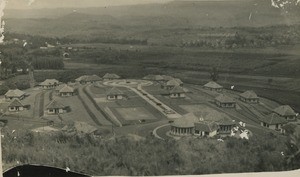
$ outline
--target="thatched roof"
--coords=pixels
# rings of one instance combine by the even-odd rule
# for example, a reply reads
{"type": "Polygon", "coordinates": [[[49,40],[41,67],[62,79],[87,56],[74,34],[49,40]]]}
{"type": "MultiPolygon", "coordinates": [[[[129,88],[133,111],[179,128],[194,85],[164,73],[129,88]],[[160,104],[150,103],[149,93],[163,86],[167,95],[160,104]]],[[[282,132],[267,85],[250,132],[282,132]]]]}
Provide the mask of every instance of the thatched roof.
{"type": "Polygon", "coordinates": [[[74,92],[74,88],[67,85],[66,85],[58,91],[61,93],[73,93],[74,92]]]}
{"type": "Polygon", "coordinates": [[[55,79],[46,79],[46,80],[38,85],[42,86],[46,86],[57,85],[59,84],[59,81],[55,79]]]}
{"type": "Polygon", "coordinates": [[[167,81],[165,85],[168,86],[180,86],[180,83],[174,79],[167,81]]]}
{"type": "Polygon", "coordinates": [[[108,96],[121,95],[125,94],[124,93],[115,87],[111,88],[106,94],[108,96]]]}
{"type": "Polygon", "coordinates": [[[61,103],[55,100],[53,100],[45,107],[48,109],[61,109],[66,108],[64,107],[66,106],[61,103]]]}
{"type": "Polygon", "coordinates": [[[260,121],[264,122],[270,125],[280,124],[284,124],[287,123],[286,119],[285,119],[277,114],[276,113],[272,113],[264,117],[260,117],[260,119],[259,117],[260,121]]]}
{"type": "Polygon", "coordinates": [[[183,118],[178,118],[180,119],[176,119],[171,125],[171,126],[181,128],[190,128],[194,127],[194,121],[189,119],[183,118]]]}
{"type": "Polygon", "coordinates": [[[121,77],[117,75],[118,74],[110,73],[106,73],[103,77],[103,79],[118,79],[121,77]]]}
{"type": "Polygon", "coordinates": [[[4,95],[7,97],[20,97],[26,94],[25,93],[25,92],[22,91],[18,89],[14,89],[16,90],[10,90],[4,95]]]}
{"type": "Polygon", "coordinates": [[[212,122],[200,121],[201,122],[196,122],[195,125],[195,130],[197,130],[206,132],[210,132],[214,131],[218,129],[218,125],[216,123],[212,122]]]}
{"type": "Polygon", "coordinates": [[[8,107],[23,107],[24,106],[18,99],[14,99],[9,105],[8,107]]]}
{"type": "Polygon", "coordinates": [[[182,87],[178,86],[175,86],[170,92],[170,94],[185,93],[185,91],[182,87]]]}
{"type": "Polygon", "coordinates": [[[295,116],[296,114],[294,110],[288,105],[283,105],[281,106],[280,106],[274,109],[273,112],[274,112],[280,115],[281,116],[295,116]]]}
{"type": "Polygon", "coordinates": [[[246,91],[240,94],[241,97],[248,99],[254,99],[258,98],[257,94],[253,91],[251,90],[247,90],[249,91],[246,91]]]}
{"type": "Polygon", "coordinates": [[[220,89],[224,87],[222,86],[217,83],[213,81],[212,81],[208,82],[208,83],[204,85],[204,87],[216,89],[220,89]]]}
{"type": "Polygon", "coordinates": [[[221,94],[214,99],[217,101],[223,103],[235,103],[235,100],[232,98],[226,95],[222,94],[221,94]]]}

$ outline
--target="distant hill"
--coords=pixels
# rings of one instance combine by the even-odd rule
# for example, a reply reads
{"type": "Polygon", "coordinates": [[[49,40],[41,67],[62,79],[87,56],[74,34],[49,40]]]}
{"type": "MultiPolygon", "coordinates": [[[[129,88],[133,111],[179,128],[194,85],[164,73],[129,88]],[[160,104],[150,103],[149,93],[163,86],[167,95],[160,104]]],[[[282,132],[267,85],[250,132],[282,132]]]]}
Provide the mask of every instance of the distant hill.
{"type": "Polygon", "coordinates": [[[102,30],[112,29],[105,32],[113,35],[114,30],[133,30],[174,28],[197,27],[230,27],[249,26],[253,27],[283,24],[291,25],[300,23],[300,6],[296,6],[287,13],[281,9],[272,7],[269,0],[251,0],[247,1],[174,1],[164,4],[154,4],[123,6],[88,8],[77,9],[76,12],[71,9],[49,9],[25,10],[6,10],[5,14],[7,31],[25,33],[59,36],[82,34],[84,30],[86,34],[97,33],[102,30]],[[41,19],[46,17],[47,20],[41,19]]]}

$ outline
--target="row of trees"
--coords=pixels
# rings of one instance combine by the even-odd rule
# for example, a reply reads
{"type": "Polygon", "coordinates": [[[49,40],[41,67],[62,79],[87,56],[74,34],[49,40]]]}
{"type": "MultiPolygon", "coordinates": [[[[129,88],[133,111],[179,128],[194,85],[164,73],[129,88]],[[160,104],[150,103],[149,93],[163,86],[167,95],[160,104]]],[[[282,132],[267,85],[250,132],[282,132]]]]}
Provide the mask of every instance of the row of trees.
{"type": "Polygon", "coordinates": [[[40,58],[36,58],[32,59],[32,63],[31,64],[34,68],[35,69],[62,69],[64,68],[64,64],[62,58],[52,57],[38,57],[40,58]]]}

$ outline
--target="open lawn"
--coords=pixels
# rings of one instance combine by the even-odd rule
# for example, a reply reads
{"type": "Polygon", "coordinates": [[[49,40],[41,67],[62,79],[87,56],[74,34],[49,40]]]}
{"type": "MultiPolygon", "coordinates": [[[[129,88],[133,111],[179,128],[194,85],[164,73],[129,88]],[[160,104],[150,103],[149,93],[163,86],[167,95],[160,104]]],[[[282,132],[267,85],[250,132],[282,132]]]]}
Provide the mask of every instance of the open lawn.
{"type": "Polygon", "coordinates": [[[134,107],[132,108],[115,108],[118,113],[122,115],[122,117],[126,120],[143,120],[156,119],[151,113],[144,108],[142,107],[134,107]]]}

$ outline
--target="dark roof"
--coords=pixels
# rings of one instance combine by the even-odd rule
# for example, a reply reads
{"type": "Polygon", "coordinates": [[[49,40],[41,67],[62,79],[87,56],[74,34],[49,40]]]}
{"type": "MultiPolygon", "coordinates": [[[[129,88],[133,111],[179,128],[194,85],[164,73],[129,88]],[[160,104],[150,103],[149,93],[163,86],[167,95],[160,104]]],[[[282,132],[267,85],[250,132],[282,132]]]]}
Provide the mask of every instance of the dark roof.
{"type": "Polygon", "coordinates": [[[222,103],[235,103],[235,100],[230,97],[223,94],[221,94],[214,99],[222,103]]]}
{"type": "Polygon", "coordinates": [[[284,124],[287,123],[286,119],[285,119],[277,114],[276,113],[272,113],[264,117],[258,118],[263,122],[264,122],[270,125],[280,124],[284,124]]]}
{"type": "Polygon", "coordinates": [[[107,93],[108,97],[110,95],[123,95],[124,93],[115,87],[114,87],[110,89],[107,93]]]}
{"type": "Polygon", "coordinates": [[[118,79],[121,77],[117,75],[118,74],[110,73],[106,73],[103,77],[103,79],[118,79]]]}
{"type": "Polygon", "coordinates": [[[249,91],[246,91],[240,94],[241,97],[249,99],[254,99],[258,98],[257,94],[253,91],[251,90],[247,90],[249,91]]]}
{"type": "Polygon", "coordinates": [[[175,86],[170,92],[170,94],[181,93],[185,93],[184,89],[183,88],[179,86],[175,86]]]}
{"type": "Polygon", "coordinates": [[[209,82],[203,86],[209,88],[218,89],[223,88],[223,86],[222,86],[217,83],[213,81],[211,81],[209,82]]]}
{"type": "Polygon", "coordinates": [[[190,128],[194,127],[194,121],[190,119],[183,118],[179,118],[175,120],[171,125],[171,126],[181,128],[190,128]]]}
{"type": "Polygon", "coordinates": [[[295,116],[296,114],[294,110],[288,105],[283,105],[281,106],[280,106],[274,109],[273,112],[274,112],[280,115],[281,116],[295,116]]]}
{"type": "Polygon", "coordinates": [[[55,100],[53,100],[45,107],[48,109],[53,109],[66,108],[64,107],[66,106],[61,103],[55,100]]]}
{"type": "Polygon", "coordinates": [[[218,129],[218,125],[216,123],[212,122],[200,121],[201,122],[196,122],[195,125],[195,130],[197,130],[206,132],[210,132],[214,131],[218,129]]]}
{"type": "Polygon", "coordinates": [[[26,94],[25,93],[25,92],[22,91],[18,89],[14,89],[16,90],[10,90],[4,95],[7,97],[20,97],[26,94]]]}
{"type": "Polygon", "coordinates": [[[24,106],[18,99],[14,99],[9,105],[8,107],[23,107],[24,106]]]}

